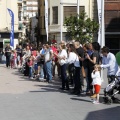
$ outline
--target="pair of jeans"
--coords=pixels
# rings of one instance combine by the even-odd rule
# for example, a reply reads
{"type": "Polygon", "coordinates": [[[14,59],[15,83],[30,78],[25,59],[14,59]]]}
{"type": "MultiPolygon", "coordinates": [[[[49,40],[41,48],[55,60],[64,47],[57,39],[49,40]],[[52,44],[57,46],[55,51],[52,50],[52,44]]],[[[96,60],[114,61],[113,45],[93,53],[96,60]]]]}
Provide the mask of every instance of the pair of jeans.
{"type": "Polygon", "coordinates": [[[65,64],[61,66],[61,72],[62,84],[62,88],[64,89],[66,85],[67,90],[68,88],[69,90],[68,78],[67,80],[66,69],[67,65],[65,64]]]}
{"type": "Polygon", "coordinates": [[[40,78],[44,78],[43,65],[44,64],[40,64],[40,78]]]}
{"type": "Polygon", "coordinates": [[[74,79],[74,83],[75,85],[74,90],[78,92],[81,90],[80,77],[80,67],[75,67],[74,79]]]}
{"type": "Polygon", "coordinates": [[[46,62],[45,65],[45,70],[47,77],[47,81],[51,81],[52,79],[52,69],[51,71],[52,66],[52,62],[50,61],[48,62],[46,62]]]}
{"type": "Polygon", "coordinates": [[[33,77],[32,73],[33,71],[32,67],[29,67],[29,77],[33,77]]]}

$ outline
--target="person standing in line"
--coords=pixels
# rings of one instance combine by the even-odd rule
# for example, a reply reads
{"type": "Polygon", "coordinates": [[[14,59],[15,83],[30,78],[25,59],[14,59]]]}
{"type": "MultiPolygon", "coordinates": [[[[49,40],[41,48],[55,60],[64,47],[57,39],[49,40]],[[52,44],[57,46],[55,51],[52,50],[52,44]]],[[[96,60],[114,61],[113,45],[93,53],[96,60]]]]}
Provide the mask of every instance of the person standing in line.
{"type": "Polygon", "coordinates": [[[76,49],[76,51],[79,57],[80,67],[81,65],[80,72],[80,92],[82,92],[83,78],[82,72],[82,68],[83,64],[82,63],[84,59],[84,51],[82,47],[81,46],[80,42],[78,41],[77,40],[74,44],[74,45],[76,49]]]}
{"type": "Polygon", "coordinates": [[[66,90],[64,89],[69,90],[69,85],[66,73],[67,61],[66,62],[67,58],[67,53],[65,44],[61,43],[59,45],[59,51],[58,56],[55,52],[54,55],[56,55],[59,61],[59,63],[61,67],[60,66],[61,70],[61,75],[62,83],[62,87],[59,89],[64,90],[66,90]]]}
{"type": "Polygon", "coordinates": [[[84,69],[84,79],[85,79],[87,84],[86,89],[86,94],[89,90],[89,84],[88,71],[88,64],[89,60],[86,58],[86,54],[89,54],[90,56],[89,51],[89,43],[87,43],[83,45],[84,53],[83,67],[84,69]]]}
{"type": "Polygon", "coordinates": [[[89,87],[89,91],[87,93],[88,95],[92,95],[93,93],[93,87],[91,83],[92,83],[92,79],[91,74],[93,70],[95,64],[99,64],[100,60],[100,56],[99,52],[100,50],[100,46],[98,42],[93,42],[92,45],[92,51],[93,51],[91,55],[90,56],[87,52],[86,57],[88,60],[88,73],[89,87]]]}
{"type": "MultiPolygon", "coordinates": [[[[57,68],[58,68],[58,58],[56,56],[53,56],[52,65],[53,66],[53,69],[52,70],[53,72],[52,73],[53,73],[53,78],[55,76],[55,69],[57,65],[57,68]]],[[[57,47],[55,46],[55,43],[53,44],[52,45],[51,48],[53,50],[53,53],[55,53],[58,54],[58,50],[57,50],[57,47]]],[[[58,69],[57,70],[58,70],[58,69]]]]}
{"type": "Polygon", "coordinates": [[[74,74],[73,75],[74,86],[75,84],[74,88],[74,92],[72,92],[76,95],[79,95],[80,93],[80,65],[79,58],[77,54],[76,50],[73,44],[69,44],[68,51],[69,55],[68,56],[67,63],[69,63],[69,65],[72,65],[71,69],[75,69],[73,71],[74,74]]]}
{"type": "Polygon", "coordinates": [[[45,79],[46,79],[46,75],[45,64],[45,45],[43,45],[42,49],[40,51],[40,73],[39,80],[42,81],[45,79]]]}
{"type": "Polygon", "coordinates": [[[52,69],[52,64],[53,52],[50,48],[50,47],[47,43],[45,46],[45,69],[47,76],[47,82],[51,82],[52,80],[52,70],[51,67],[52,69]]]}
{"type": "Polygon", "coordinates": [[[7,44],[6,48],[5,49],[6,62],[6,67],[9,68],[10,68],[10,63],[11,51],[12,50],[10,46],[10,44],[7,44]]]}
{"type": "Polygon", "coordinates": [[[108,71],[107,70],[108,83],[110,83],[113,79],[114,81],[116,73],[118,70],[118,65],[116,61],[115,55],[112,53],[110,51],[108,47],[104,46],[101,50],[102,56],[103,54],[102,65],[101,63],[100,67],[105,69],[106,67],[108,71]]]}
{"type": "Polygon", "coordinates": [[[33,71],[33,67],[32,69],[33,65],[33,62],[32,57],[33,56],[29,57],[27,64],[29,67],[29,78],[32,79],[33,79],[33,73],[32,75],[33,71]]]}

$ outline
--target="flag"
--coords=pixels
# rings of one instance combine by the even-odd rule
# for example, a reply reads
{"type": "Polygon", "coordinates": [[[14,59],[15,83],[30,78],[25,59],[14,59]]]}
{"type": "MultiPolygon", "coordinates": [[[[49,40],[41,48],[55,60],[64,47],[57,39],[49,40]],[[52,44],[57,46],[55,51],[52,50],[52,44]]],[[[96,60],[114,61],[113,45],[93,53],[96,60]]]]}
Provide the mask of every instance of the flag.
{"type": "Polygon", "coordinates": [[[102,48],[105,44],[105,34],[104,27],[105,29],[104,25],[105,27],[104,18],[104,0],[97,0],[98,12],[98,17],[99,25],[98,38],[98,42],[101,46],[102,48]]]}
{"type": "Polygon", "coordinates": [[[48,0],[45,0],[45,24],[47,37],[47,42],[48,40],[48,0]]]}
{"type": "Polygon", "coordinates": [[[8,9],[9,14],[11,18],[11,26],[10,39],[10,45],[13,49],[14,47],[14,12],[13,14],[12,10],[8,9]]]}
{"type": "Polygon", "coordinates": [[[100,45],[101,35],[101,22],[102,12],[101,14],[102,10],[101,7],[102,3],[101,5],[101,0],[97,0],[98,12],[98,17],[99,25],[98,38],[98,42],[100,45]]]}

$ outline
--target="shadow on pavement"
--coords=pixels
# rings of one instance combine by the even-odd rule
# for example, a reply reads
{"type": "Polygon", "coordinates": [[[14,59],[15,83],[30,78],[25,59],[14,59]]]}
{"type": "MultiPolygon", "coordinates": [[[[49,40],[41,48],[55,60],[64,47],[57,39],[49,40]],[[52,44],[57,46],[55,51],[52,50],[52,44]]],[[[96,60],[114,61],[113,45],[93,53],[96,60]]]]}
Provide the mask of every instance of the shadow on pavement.
{"type": "Polygon", "coordinates": [[[71,98],[70,99],[79,101],[88,102],[92,102],[89,100],[82,99],[76,98],[71,98]]]}
{"type": "Polygon", "coordinates": [[[50,84],[46,85],[35,85],[36,87],[40,87],[42,89],[39,91],[29,91],[33,93],[36,92],[57,92],[64,93],[68,93],[68,91],[66,91],[60,90],[58,85],[50,84]]]}
{"type": "MultiPolygon", "coordinates": [[[[92,100],[87,100],[79,98],[70,98],[70,99],[79,101],[88,102],[92,102],[94,100],[90,98],[92,100]]],[[[103,97],[100,96],[99,100],[101,104],[102,103],[104,102],[104,101],[103,97]]],[[[83,97],[85,96],[81,96],[79,97],[83,97]]]]}
{"type": "Polygon", "coordinates": [[[101,110],[100,110],[89,112],[87,116],[84,120],[97,120],[95,119],[100,120],[120,120],[120,114],[119,116],[120,112],[120,106],[116,106],[118,107],[109,108],[101,110]]]}

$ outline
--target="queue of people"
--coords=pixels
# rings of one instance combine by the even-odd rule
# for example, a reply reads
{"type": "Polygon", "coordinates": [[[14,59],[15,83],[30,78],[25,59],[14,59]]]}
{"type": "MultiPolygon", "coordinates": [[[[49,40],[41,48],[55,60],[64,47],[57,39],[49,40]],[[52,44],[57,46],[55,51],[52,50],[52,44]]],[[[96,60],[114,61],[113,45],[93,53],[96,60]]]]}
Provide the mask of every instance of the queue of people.
{"type": "Polygon", "coordinates": [[[43,45],[40,50],[36,50],[36,47],[31,48],[28,44],[24,50],[19,46],[17,45],[15,50],[11,50],[10,46],[8,44],[5,49],[6,63],[6,67],[11,68],[18,68],[16,67],[22,68],[24,64],[25,65],[24,70],[24,75],[29,77],[31,79],[37,79],[40,81],[46,80],[48,83],[53,81],[52,80],[54,79],[56,67],[57,67],[57,74],[59,79],[60,77],[61,81],[61,85],[60,89],[63,90],[70,90],[70,93],[75,95],[79,95],[83,92],[82,88],[84,84],[84,80],[86,80],[86,85],[87,83],[86,90],[86,95],[90,95],[92,97],[90,98],[95,98],[95,101],[92,102],[95,104],[99,104],[99,94],[102,82],[102,80],[100,76],[100,72],[102,68],[107,68],[108,70],[108,82],[110,83],[111,79],[112,80],[116,73],[118,68],[114,54],[110,53],[109,48],[105,46],[101,49],[99,43],[97,42],[87,43],[83,45],[81,45],[79,41],[72,42],[66,43],[63,40],[60,44],[55,43],[51,45],[47,44],[43,45]],[[73,89],[71,91],[69,86],[73,85],[73,89]]]}

